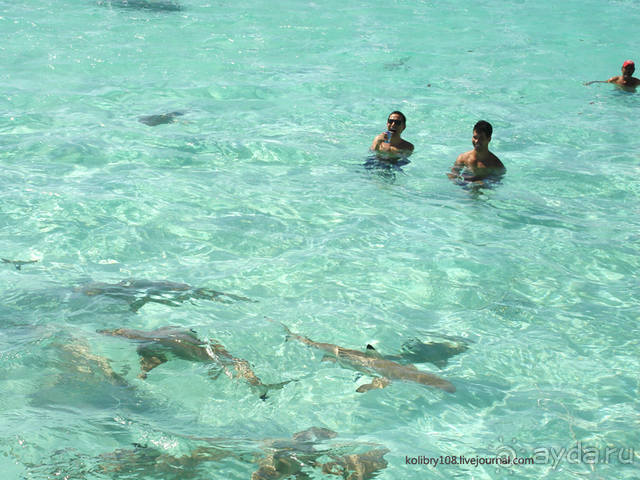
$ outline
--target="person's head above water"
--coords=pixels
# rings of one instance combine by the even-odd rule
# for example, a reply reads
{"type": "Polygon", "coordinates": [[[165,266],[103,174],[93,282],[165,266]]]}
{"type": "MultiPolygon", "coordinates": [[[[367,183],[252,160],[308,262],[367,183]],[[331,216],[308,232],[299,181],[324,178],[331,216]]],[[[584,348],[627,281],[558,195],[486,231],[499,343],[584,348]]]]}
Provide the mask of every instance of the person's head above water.
{"type": "Polygon", "coordinates": [[[481,182],[490,177],[496,175],[503,175],[506,171],[506,169],[498,157],[489,150],[489,145],[493,131],[492,125],[488,121],[480,120],[474,125],[472,139],[473,150],[461,153],[457,158],[452,168],[451,172],[447,174],[450,179],[457,181],[462,180],[464,182],[481,182]]]}
{"type": "Polygon", "coordinates": [[[405,140],[400,136],[406,127],[406,117],[401,111],[393,111],[388,116],[386,127],[386,131],[375,137],[370,150],[385,152],[395,156],[409,156],[414,149],[414,145],[405,140]]]}
{"type": "Polygon", "coordinates": [[[621,75],[614,76],[605,81],[596,80],[584,83],[586,85],[590,85],[594,83],[610,83],[615,84],[630,92],[635,92],[635,90],[640,84],[640,79],[633,77],[635,70],[635,63],[631,60],[627,60],[623,62],[621,69],[621,75]]]}
{"type": "Polygon", "coordinates": [[[395,115],[400,117],[401,121],[406,124],[406,117],[402,112],[398,111],[394,111],[389,114],[389,118],[390,118],[395,115]]]}
{"type": "Polygon", "coordinates": [[[398,111],[394,111],[389,114],[387,124],[388,130],[395,132],[400,131],[400,132],[406,128],[406,116],[402,112],[398,111]]]}
{"type": "Polygon", "coordinates": [[[479,120],[475,125],[474,124],[473,131],[479,133],[483,133],[490,139],[492,135],[492,125],[488,122],[483,120],[479,120]]]}
{"type": "Polygon", "coordinates": [[[490,123],[484,120],[480,120],[475,124],[473,129],[472,144],[475,150],[481,152],[483,151],[488,152],[488,146],[491,140],[492,134],[492,127],[490,123]]]}

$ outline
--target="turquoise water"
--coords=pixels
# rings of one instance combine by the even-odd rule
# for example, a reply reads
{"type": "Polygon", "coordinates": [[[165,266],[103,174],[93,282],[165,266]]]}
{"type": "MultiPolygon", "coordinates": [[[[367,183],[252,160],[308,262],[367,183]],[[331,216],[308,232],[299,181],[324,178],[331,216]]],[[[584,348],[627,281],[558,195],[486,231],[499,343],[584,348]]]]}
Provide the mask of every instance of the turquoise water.
{"type": "MultiPolygon", "coordinates": [[[[131,469],[127,478],[249,479],[273,442],[314,426],[334,430],[338,436],[315,447],[351,452],[386,447],[388,466],[377,473],[380,479],[467,478],[639,478],[638,329],[640,294],[640,184],[639,96],[604,84],[582,85],[616,75],[627,57],[640,61],[633,26],[640,22],[640,5],[634,1],[500,2],[239,2],[215,1],[145,2],[33,0],[24,4],[0,1],[1,144],[0,258],[37,262],[20,267],[0,263],[1,468],[4,478],[115,478],[114,469],[131,469]],[[312,339],[362,351],[368,342],[384,354],[398,354],[406,341],[463,342],[469,347],[441,368],[426,362],[417,367],[453,382],[455,394],[403,381],[363,394],[354,391],[372,377],[322,360],[322,352],[286,338],[285,330],[271,318],[312,339]],[[261,401],[247,383],[221,375],[212,382],[206,365],[176,359],[163,364],[140,381],[135,341],[99,335],[98,329],[130,328],[148,330],[170,325],[194,329],[200,338],[215,338],[235,356],[247,360],[265,384],[294,380],[261,401]],[[148,303],[134,313],[125,301],[106,296],[87,296],[75,290],[90,281],[114,284],[126,278],[181,282],[249,297],[257,302],[220,303],[198,298],[175,305],[148,303]],[[495,126],[491,148],[509,169],[500,185],[468,191],[448,181],[445,175],[458,154],[471,148],[471,126],[482,117],[495,126]],[[386,114],[398,108],[408,116],[405,137],[417,147],[410,164],[391,174],[362,168],[373,137],[385,129],[386,114]],[[530,466],[410,465],[407,456],[486,458],[507,452],[538,459],[530,466]],[[179,459],[205,445],[235,453],[165,470],[144,451],[179,459]],[[174,123],[150,127],[138,121],[139,116],[183,111],[174,123]],[[605,463],[604,449],[616,449],[605,463]]],[[[337,478],[316,468],[305,470],[313,478],[337,478]]]]}

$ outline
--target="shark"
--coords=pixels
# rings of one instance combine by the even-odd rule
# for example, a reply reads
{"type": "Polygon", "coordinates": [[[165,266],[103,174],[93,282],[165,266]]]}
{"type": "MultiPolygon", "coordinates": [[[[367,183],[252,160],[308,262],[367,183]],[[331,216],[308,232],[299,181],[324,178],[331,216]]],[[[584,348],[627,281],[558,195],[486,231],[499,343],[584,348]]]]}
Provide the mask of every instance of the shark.
{"type": "Polygon", "coordinates": [[[138,378],[145,379],[150,371],[169,360],[169,355],[185,360],[212,365],[211,378],[216,379],[222,371],[230,378],[239,378],[245,381],[259,394],[261,399],[266,399],[269,390],[282,388],[288,381],[276,384],[264,384],[255,374],[247,361],[233,356],[220,344],[214,341],[201,341],[193,330],[187,330],[181,327],[169,326],[147,331],[121,328],[110,330],[98,330],[101,334],[126,338],[140,342],[137,351],[140,357],[140,363],[141,371],[138,378]]]}
{"type": "Polygon", "coordinates": [[[157,303],[171,306],[175,306],[187,300],[194,299],[203,299],[226,303],[234,301],[255,302],[247,297],[227,293],[205,288],[195,288],[188,284],[166,281],[154,281],[131,279],[126,279],[114,284],[110,283],[94,282],[76,287],[75,291],[91,297],[101,295],[126,301],[134,313],[148,303],[157,303]]]}
{"type": "Polygon", "coordinates": [[[120,449],[113,452],[101,455],[101,461],[97,462],[102,473],[125,475],[142,471],[162,474],[162,478],[171,479],[201,478],[202,471],[208,468],[206,464],[230,458],[254,465],[258,468],[251,474],[251,480],[282,480],[286,479],[309,480],[314,477],[313,470],[348,480],[370,480],[389,464],[384,457],[390,450],[380,445],[352,443],[336,445],[326,443],[336,437],[338,433],[326,428],[312,427],[295,434],[290,438],[264,440],[239,443],[235,440],[222,438],[205,439],[206,443],[194,449],[188,454],[177,456],[165,453],[155,447],[134,443],[134,449],[120,449]]]}
{"type": "Polygon", "coordinates": [[[298,334],[294,333],[286,326],[282,325],[287,333],[287,337],[295,339],[306,345],[326,352],[324,360],[334,361],[341,365],[373,376],[371,383],[362,385],[355,391],[362,393],[375,389],[385,388],[394,380],[409,381],[424,385],[438,388],[450,393],[455,393],[455,386],[448,381],[433,374],[421,371],[411,364],[403,364],[384,358],[375,351],[362,352],[357,350],[344,348],[334,344],[317,342],[298,334]]]}
{"type": "Polygon", "coordinates": [[[102,5],[112,6],[126,9],[145,10],[159,12],[178,12],[183,10],[183,8],[180,4],[167,0],[100,0],[98,3],[102,5]]]}
{"type": "Polygon", "coordinates": [[[388,463],[383,456],[390,451],[386,448],[378,446],[360,453],[342,454],[338,452],[349,448],[353,449],[356,445],[343,445],[340,449],[327,447],[317,448],[324,440],[336,438],[337,432],[324,428],[312,427],[306,430],[294,434],[291,440],[273,440],[264,442],[263,450],[269,453],[258,461],[259,468],[251,475],[251,480],[269,480],[294,478],[304,480],[312,478],[305,472],[311,468],[320,469],[323,473],[337,476],[347,480],[370,480],[381,470],[387,467],[388,463]],[[326,456],[330,461],[318,461],[326,456]]]}
{"type": "Polygon", "coordinates": [[[16,270],[21,270],[22,265],[32,264],[38,262],[38,260],[29,260],[25,261],[21,260],[12,260],[3,258],[1,259],[2,263],[14,264],[13,265],[15,266],[16,270]]]}
{"type": "Polygon", "coordinates": [[[163,114],[149,115],[139,117],[138,120],[142,123],[149,126],[157,126],[163,124],[175,123],[175,117],[184,115],[182,112],[176,111],[163,114]]]}
{"type": "Polygon", "coordinates": [[[93,351],[87,338],[76,336],[77,332],[70,334],[61,329],[50,335],[46,334],[39,341],[43,348],[42,352],[46,357],[46,362],[41,364],[41,373],[45,375],[39,380],[38,388],[28,395],[30,405],[35,408],[81,410],[85,408],[91,409],[120,408],[124,410],[147,413],[155,408],[153,400],[138,394],[135,386],[113,368],[109,359],[93,351]]]}
{"type": "Polygon", "coordinates": [[[409,56],[405,56],[407,57],[402,57],[399,59],[393,62],[385,63],[383,66],[384,70],[395,70],[399,69],[404,66],[405,71],[406,69],[407,71],[409,67],[405,64],[412,58],[409,56]]]}

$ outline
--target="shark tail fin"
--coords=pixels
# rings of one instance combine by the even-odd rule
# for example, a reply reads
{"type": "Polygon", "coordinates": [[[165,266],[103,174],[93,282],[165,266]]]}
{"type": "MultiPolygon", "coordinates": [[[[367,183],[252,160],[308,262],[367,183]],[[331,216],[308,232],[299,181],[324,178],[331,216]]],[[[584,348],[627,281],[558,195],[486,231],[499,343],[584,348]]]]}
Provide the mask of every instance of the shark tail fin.
{"type": "Polygon", "coordinates": [[[266,400],[270,391],[275,390],[280,390],[286,385],[291,382],[297,380],[288,380],[282,382],[270,384],[259,384],[254,387],[259,396],[260,400],[266,400]]]}
{"type": "Polygon", "coordinates": [[[282,326],[286,333],[286,341],[290,340],[290,339],[293,335],[293,334],[289,328],[283,323],[270,318],[265,316],[265,319],[268,321],[275,323],[280,323],[281,327],[282,326]]]}

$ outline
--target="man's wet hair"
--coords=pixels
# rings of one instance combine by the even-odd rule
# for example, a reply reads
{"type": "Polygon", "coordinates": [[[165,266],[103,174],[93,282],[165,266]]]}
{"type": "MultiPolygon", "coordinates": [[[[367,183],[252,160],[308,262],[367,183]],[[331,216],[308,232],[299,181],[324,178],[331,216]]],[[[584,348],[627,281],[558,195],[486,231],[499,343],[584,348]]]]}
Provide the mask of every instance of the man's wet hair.
{"type": "Polygon", "coordinates": [[[492,135],[492,125],[488,122],[483,120],[479,120],[474,126],[473,130],[479,133],[484,133],[489,139],[492,135]]]}
{"type": "Polygon", "coordinates": [[[400,116],[402,120],[403,125],[407,126],[406,125],[406,117],[402,112],[398,111],[392,111],[388,116],[388,118],[392,115],[396,114],[400,116]]]}

